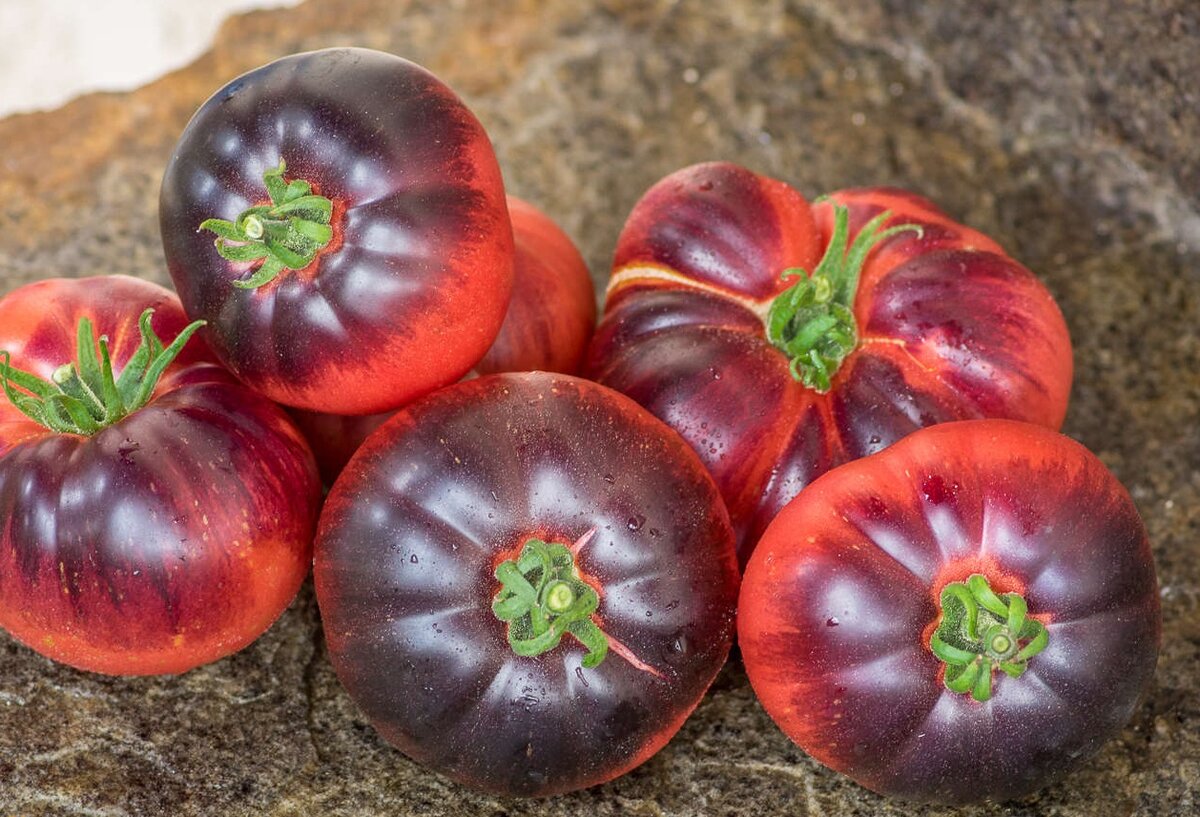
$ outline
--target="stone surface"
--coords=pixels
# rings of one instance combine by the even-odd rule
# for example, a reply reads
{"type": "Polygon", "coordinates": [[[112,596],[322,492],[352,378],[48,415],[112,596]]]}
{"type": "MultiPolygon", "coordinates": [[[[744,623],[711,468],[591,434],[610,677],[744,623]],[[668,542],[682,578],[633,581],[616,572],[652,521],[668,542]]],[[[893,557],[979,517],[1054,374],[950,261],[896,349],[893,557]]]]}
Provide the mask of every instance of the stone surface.
{"type": "Polygon", "coordinates": [[[309,588],[261,641],[237,656],[177,678],[130,680],[98,677],[56,667],[0,634],[0,815],[516,815],[989,815],[1077,817],[1189,814],[1200,806],[1200,459],[1200,156],[1195,149],[1200,69],[1200,8],[1187,0],[1076,3],[817,0],[730,2],[489,3],[313,0],[297,9],[255,13],[230,20],[212,51],[194,64],[132,94],[87,96],[57,111],[0,120],[0,291],[43,277],[125,272],[165,282],[155,216],[158,179],[176,137],[199,102],[234,75],[289,52],[347,43],[390,50],[430,67],[463,95],[493,136],[511,191],[542,206],[577,239],[600,285],[621,223],[641,191],[667,172],[694,161],[725,158],[792,182],[811,195],[840,186],[883,183],[911,187],[939,201],[951,214],[992,235],[1045,280],[1063,307],[1076,345],[1076,384],[1065,430],[1097,452],[1130,488],[1149,526],[1163,586],[1164,646],[1155,688],[1124,733],[1068,779],[1023,802],[955,811],[890,803],[823,769],[787,741],[757,705],[740,668],[734,663],[674,741],[640,770],[598,789],[547,801],[517,802],[475,795],[411,763],[379,740],[337,684],[324,652],[316,607],[309,588]]]}

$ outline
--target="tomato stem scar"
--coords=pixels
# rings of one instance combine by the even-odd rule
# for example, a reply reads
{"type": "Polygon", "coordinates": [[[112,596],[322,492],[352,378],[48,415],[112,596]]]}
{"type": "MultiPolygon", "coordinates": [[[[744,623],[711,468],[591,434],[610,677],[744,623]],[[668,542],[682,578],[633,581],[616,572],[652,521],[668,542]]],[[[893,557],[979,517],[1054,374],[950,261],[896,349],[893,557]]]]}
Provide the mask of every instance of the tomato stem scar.
{"type": "Polygon", "coordinates": [[[904,224],[880,230],[892,211],[881,213],[869,221],[858,233],[853,242],[849,243],[849,215],[847,206],[834,206],[834,229],[825,253],[812,273],[800,268],[788,268],[781,273],[781,279],[794,277],[800,280],[772,300],[766,318],[767,338],[789,358],[792,377],[822,394],[830,389],[832,378],[845,359],[857,347],[858,335],[853,309],[862,267],[871,250],[882,241],[898,233],[910,231],[922,236],[921,226],[914,224],[904,224]]]}
{"type": "Polygon", "coordinates": [[[938,625],[930,639],[930,650],[946,665],[944,684],[951,691],[964,694],[970,693],[975,700],[985,702],[993,695],[993,671],[998,668],[1011,677],[1020,677],[1026,669],[1029,659],[1041,652],[1048,644],[1048,632],[1041,622],[1028,617],[1026,600],[1019,594],[1009,592],[1000,597],[993,591],[987,578],[981,574],[973,574],[964,582],[953,582],[943,589],[940,599],[941,613],[938,625]]]}
{"type": "Polygon", "coordinates": [[[507,623],[507,639],[515,654],[527,657],[538,656],[556,647],[565,634],[570,634],[589,650],[582,660],[583,667],[592,668],[604,660],[609,648],[608,639],[591,617],[600,604],[597,591],[580,577],[574,561],[575,556],[567,545],[531,538],[525,542],[517,558],[505,560],[496,567],[495,576],[502,586],[493,601],[492,609],[497,618],[507,623]]]}
{"type": "Polygon", "coordinates": [[[206,321],[195,321],[183,329],[170,345],[165,347],[151,326],[153,308],[147,308],[139,318],[140,344],[119,375],[114,377],[108,338],[102,334],[97,341],[92,321],[85,317],[80,320],[77,329],[76,362],[59,365],[48,382],[12,366],[8,351],[0,351],[0,380],[5,394],[12,404],[27,417],[54,432],[89,436],[129,415],[147,403],[165,370],[176,358],[190,338],[206,321]]]}
{"type": "Polygon", "coordinates": [[[245,210],[233,221],[211,218],[202,222],[198,228],[216,233],[215,245],[219,254],[225,259],[237,262],[261,262],[249,279],[233,281],[233,286],[245,289],[255,289],[273,280],[285,269],[304,269],[333,238],[332,218],[333,204],[330,199],[313,193],[311,183],[301,179],[285,180],[286,163],[281,157],[278,166],[265,170],[263,177],[271,204],[253,206],[245,210]]]}

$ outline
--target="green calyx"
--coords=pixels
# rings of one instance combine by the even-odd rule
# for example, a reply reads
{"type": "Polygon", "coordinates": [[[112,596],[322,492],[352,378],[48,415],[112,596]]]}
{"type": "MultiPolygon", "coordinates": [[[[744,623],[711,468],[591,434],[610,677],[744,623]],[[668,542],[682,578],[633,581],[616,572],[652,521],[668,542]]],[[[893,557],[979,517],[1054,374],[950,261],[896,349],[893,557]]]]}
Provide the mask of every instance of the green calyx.
{"type": "Polygon", "coordinates": [[[982,702],[989,700],[993,692],[993,670],[998,668],[1014,679],[1023,674],[1030,658],[1044,650],[1048,643],[1048,632],[1042,622],[1027,617],[1027,606],[1024,598],[1015,592],[997,596],[984,575],[974,574],[965,581],[948,584],[940,594],[941,618],[930,642],[931,651],[946,664],[944,683],[949,690],[963,694],[970,693],[975,700],[982,702]]]}
{"type": "Polygon", "coordinates": [[[89,436],[118,421],[147,403],[166,368],[173,362],[189,339],[206,322],[198,320],[190,324],[166,348],[150,326],[153,309],[147,308],[139,318],[141,343],[118,377],[114,376],[106,335],[96,339],[91,319],[81,318],[77,330],[77,361],[59,366],[48,382],[11,366],[9,352],[0,350],[0,375],[4,392],[13,405],[26,416],[51,431],[89,436]]]}
{"type": "Polygon", "coordinates": [[[492,609],[497,618],[507,623],[507,640],[516,655],[528,657],[538,656],[556,647],[565,634],[573,635],[588,651],[582,660],[583,667],[593,668],[603,661],[608,651],[608,639],[590,616],[598,609],[599,599],[597,591],[581,579],[575,566],[573,554],[566,545],[531,538],[525,542],[517,559],[503,561],[494,572],[502,587],[493,602],[492,609]]]}
{"type": "Polygon", "coordinates": [[[301,179],[284,180],[286,164],[281,158],[279,165],[264,172],[263,177],[271,204],[250,207],[241,213],[235,221],[211,218],[201,223],[200,229],[216,233],[215,247],[223,258],[238,262],[263,261],[250,278],[233,282],[234,286],[245,289],[255,289],[273,280],[285,269],[297,270],[306,267],[333,238],[333,229],[330,225],[333,206],[330,199],[314,194],[309,183],[301,179]]]}
{"type": "Polygon", "coordinates": [[[767,338],[789,358],[792,376],[807,387],[823,393],[829,391],[832,378],[846,357],[857,347],[858,335],[853,309],[862,267],[869,253],[877,244],[891,236],[904,231],[922,232],[918,225],[906,224],[880,230],[892,212],[885,211],[869,221],[849,244],[849,214],[846,206],[834,206],[834,230],[823,258],[811,273],[799,268],[785,269],[780,278],[798,277],[798,282],[774,298],[768,311],[766,327],[767,338]]]}

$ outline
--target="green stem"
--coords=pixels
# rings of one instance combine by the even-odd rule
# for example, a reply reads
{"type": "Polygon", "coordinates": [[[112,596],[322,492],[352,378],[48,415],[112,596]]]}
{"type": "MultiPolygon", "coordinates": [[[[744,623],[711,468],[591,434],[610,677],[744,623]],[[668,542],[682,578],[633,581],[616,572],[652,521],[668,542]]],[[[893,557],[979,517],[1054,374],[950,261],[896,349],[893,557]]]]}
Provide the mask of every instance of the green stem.
{"type": "Polygon", "coordinates": [[[146,309],[139,318],[140,344],[119,377],[114,377],[107,336],[96,339],[92,322],[85,317],[80,320],[77,332],[76,362],[64,364],[56,369],[49,382],[11,366],[8,351],[0,351],[0,379],[5,394],[12,404],[27,417],[52,431],[89,436],[129,415],[147,403],[165,370],[176,358],[189,339],[206,322],[198,320],[190,324],[165,348],[151,327],[152,309],[146,309]]]}
{"type": "Polygon", "coordinates": [[[970,693],[978,702],[988,701],[993,693],[993,671],[997,669],[1014,678],[1024,673],[1029,659],[1041,652],[1048,643],[1048,632],[1042,623],[1028,617],[1026,600],[1017,593],[995,594],[985,576],[973,573],[966,581],[948,584],[940,594],[941,616],[930,642],[931,651],[946,665],[944,683],[952,691],[964,694],[970,693]]]}
{"type": "Polygon", "coordinates": [[[795,284],[774,298],[769,308],[766,323],[767,338],[787,356],[793,377],[808,387],[823,393],[830,389],[832,379],[844,360],[856,347],[859,338],[853,311],[862,267],[871,250],[882,241],[900,232],[911,231],[922,234],[920,225],[906,224],[880,229],[892,213],[887,210],[869,221],[858,233],[853,242],[849,243],[849,215],[847,207],[838,205],[834,209],[834,229],[824,256],[811,273],[799,268],[783,270],[781,278],[800,278],[795,284]]]}
{"type": "Polygon", "coordinates": [[[591,618],[599,604],[598,592],[580,577],[571,550],[565,545],[532,538],[525,542],[517,558],[503,561],[494,572],[502,587],[493,601],[492,609],[497,618],[507,623],[507,639],[515,654],[527,657],[541,655],[557,646],[564,634],[570,634],[589,650],[582,660],[583,667],[593,668],[603,661],[608,651],[608,639],[591,618]]]}
{"type": "Polygon", "coordinates": [[[330,199],[312,193],[311,185],[307,181],[296,179],[289,182],[283,178],[287,163],[281,158],[278,166],[264,172],[264,182],[271,204],[253,206],[242,212],[235,221],[211,218],[201,222],[200,229],[216,233],[215,245],[219,254],[225,259],[237,262],[262,262],[248,279],[232,282],[235,287],[254,290],[274,279],[285,269],[304,269],[333,238],[332,217],[333,205],[330,199]]]}

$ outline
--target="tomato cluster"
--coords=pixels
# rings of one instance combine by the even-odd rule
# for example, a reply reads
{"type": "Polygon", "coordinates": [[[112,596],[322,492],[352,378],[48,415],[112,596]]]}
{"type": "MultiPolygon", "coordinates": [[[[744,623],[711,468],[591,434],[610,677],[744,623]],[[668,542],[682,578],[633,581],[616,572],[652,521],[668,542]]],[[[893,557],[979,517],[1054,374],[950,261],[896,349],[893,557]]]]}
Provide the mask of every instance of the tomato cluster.
{"type": "Polygon", "coordinates": [[[1153,675],[1161,629],[1156,577],[1145,530],[1126,491],[1092,454],[1060,434],[1072,377],[1071,346],[1060,310],[1039,280],[992,241],[909,192],[885,188],[840,190],[812,205],[790,186],[725,162],[686,167],[655,184],[636,205],[620,237],[600,326],[587,267],[568,237],[535,207],[507,195],[487,133],[465,105],[431,73],[400,58],[359,48],[288,56],[232,81],[199,108],[165,170],[159,210],[166,263],[178,294],[125,276],[39,282],[0,298],[0,627],[36,651],[85,670],[116,674],[178,673],[231,654],[254,640],[288,606],[311,567],[331,662],[344,687],[381,734],[408,756],[466,785],[501,794],[545,796],[603,783],[636,767],[664,746],[702,699],[738,636],[749,680],[770,717],[812,756],[876,791],[916,800],[954,802],[1021,797],[1079,764],[1126,723],[1153,675]]]}

